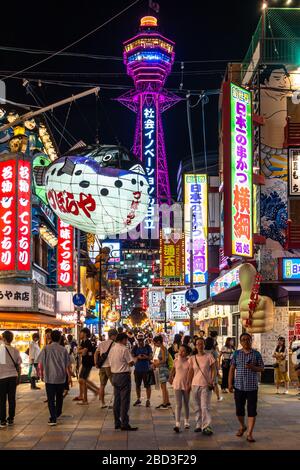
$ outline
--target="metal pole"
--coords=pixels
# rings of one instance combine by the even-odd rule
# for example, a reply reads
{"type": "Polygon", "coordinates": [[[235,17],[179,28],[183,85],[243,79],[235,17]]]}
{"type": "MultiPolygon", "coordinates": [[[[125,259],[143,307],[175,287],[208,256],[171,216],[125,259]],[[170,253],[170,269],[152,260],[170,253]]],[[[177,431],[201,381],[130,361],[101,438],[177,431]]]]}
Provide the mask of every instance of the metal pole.
{"type": "Polygon", "coordinates": [[[99,86],[91,89],[76,95],[72,95],[71,97],[67,98],[55,103],[39,109],[35,111],[29,112],[11,122],[0,127],[0,131],[4,131],[24,121],[46,112],[51,111],[56,108],[63,105],[94,93],[94,94],[98,94],[100,90],[99,86]]]}
{"type": "MultiPolygon", "coordinates": [[[[193,210],[191,206],[190,213],[190,264],[190,289],[193,289],[194,285],[194,269],[193,256],[194,252],[193,247],[193,210]]],[[[190,336],[193,337],[194,335],[194,320],[193,309],[193,305],[191,305],[190,308],[190,336]]]]}
{"type": "Polygon", "coordinates": [[[99,329],[99,340],[101,339],[102,333],[102,304],[101,300],[102,296],[102,265],[101,252],[101,248],[100,246],[99,255],[99,329]]]}
{"type": "MultiPolygon", "coordinates": [[[[80,294],[80,231],[81,230],[77,229],[77,238],[76,242],[77,250],[77,294],[80,294]]],[[[76,307],[77,311],[77,323],[79,326],[80,322],[80,307],[76,307]]],[[[78,336],[79,338],[79,333],[78,336]]]]}

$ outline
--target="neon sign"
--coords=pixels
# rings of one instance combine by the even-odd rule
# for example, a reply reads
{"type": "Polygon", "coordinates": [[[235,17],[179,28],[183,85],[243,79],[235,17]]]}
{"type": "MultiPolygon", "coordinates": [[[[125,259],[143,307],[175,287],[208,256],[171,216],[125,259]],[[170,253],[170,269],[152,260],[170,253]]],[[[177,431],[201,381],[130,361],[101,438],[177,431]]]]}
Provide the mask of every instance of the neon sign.
{"type": "Polygon", "coordinates": [[[282,261],[282,276],[284,280],[299,280],[300,278],[300,258],[284,258],[282,261]]]}
{"type": "Polygon", "coordinates": [[[142,112],[142,124],[143,146],[143,159],[145,163],[146,171],[148,178],[149,188],[148,192],[149,196],[149,204],[147,214],[144,220],[144,229],[151,230],[155,229],[155,225],[154,218],[155,214],[156,184],[156,144],[157,140],[156,135],[156,109],[154,105],[150,106],[144,105],[142,112]]]}
{"type": "Polygon", "coordinates": [[[18,235],[17,240],[18,254],[17,269],[20,271],[30,271],[31,267],[31,187],[30,183],[31,165],[30,161],[20,160],[18,162],[18,235]]]}
{"type": "Polygon", "coordinates": [[[240,281],[239,276],[239,272],[240,266],[239,266],[221,276],[213,281],[210,286],[210,296],[212,297],[221,293],[231,288],[239,285],[240,281]]]}
{"type": "Polygon", "coordinates": [[[144,61],[142,60],[151,61],[164,61],[170,63],[171,59],[171,58],[164,54],[159,52],[148,52],[144,51],[146,52],[139,52],[135,53],[131,56],[128,58],[128,62],[139,61],[144,61]]]}
{"type": "Polygon", "coordinates": [[[191,265],[190,254],[190,242],[191,220],[191,211],[193,217],[192,230],[193,252],[193,276],[194,284],[206,283],[208,279],[208,190],[207,175],[195,175],[184,175],[185,187],[184,221],[185,243],[185,284],[190,284],[190,278],[191,265]]]}
{"type": "Polygon", "coordinates": [[[11,271],[15,269],[16,236],[16,179],[17,167],[16,160],[0,161],[0,240],[0,246],[1,250],[0,261],[0,271],[11,271]]]}
{"type": "Polygon", "coordinates": [[[60,287],[66,287],[73,288],[73,273],[74,257],[73,253],[74,237],[74,228],[70,225],[65,223],[60,219],[58,217],[58,261],[58,278],[57,282],[60,287]]]}

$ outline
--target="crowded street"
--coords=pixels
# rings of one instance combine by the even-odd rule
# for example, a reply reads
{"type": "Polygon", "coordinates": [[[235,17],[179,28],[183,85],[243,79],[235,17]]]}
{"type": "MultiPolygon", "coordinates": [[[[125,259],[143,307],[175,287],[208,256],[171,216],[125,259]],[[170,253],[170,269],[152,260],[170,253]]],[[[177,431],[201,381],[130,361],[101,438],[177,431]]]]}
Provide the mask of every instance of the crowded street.
{"type": "MultiPolygon", "coordinates": [[[[159,391],[152,390],[151,408],[145,408],[145,392],[142,393],[143,402],[142,406],[130,408],[131,422],[140,428],[136,433],[114,431],[113,411],[109,409],[100,410],[99,400],[91,394],[89,407],[79,407],[71,399],[76,395],[77,384],[74,380],[74,385],[64,403],[63,415],[58,426],[54,428],[47,427],[48,413],[44,390],[30,391],[28,384],[20,385],[17,395],[17,412],[14,427],[6,429],[0,433],[0,450],[7,450],[149,450],[274,450],[299,450],[299,437],[300,403],[296,394],[296,389],[292,390],[289,395],[276,395],[274,386],[261,386],[259,398],[259,415],[255,434],[258,441],[253,444],[235,436],[237,428],[234,407],[233,396],[227,393],[219,404],[214,396],[212,404],[214,435],[210,437],[194,434],[194,416],[191,417],[191,429],[175,435],[173,431],[174,415],[174,406],[168,410],[155,410],[161,399],[159,391]]],[[[108,402],[113,403],[112,386],[108,386],[108,402]]],[[[174,404],[174,394],[170,386],[170,400],[174,404]]],[[[95,371],[92,376],[95,382],[98,378],[95,371]]],[[[133,389],[132,394],[132,404],[135,399],[135,393],[133,389]]]]}

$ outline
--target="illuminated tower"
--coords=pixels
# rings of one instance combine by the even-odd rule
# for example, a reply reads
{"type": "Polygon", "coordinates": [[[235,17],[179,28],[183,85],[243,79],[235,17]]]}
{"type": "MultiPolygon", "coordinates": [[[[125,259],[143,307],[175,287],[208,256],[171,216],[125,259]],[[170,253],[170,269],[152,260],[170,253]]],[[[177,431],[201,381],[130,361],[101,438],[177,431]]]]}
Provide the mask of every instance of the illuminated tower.
{"type": "Polygon", "coordinates": [[[124,62],[127,68],[127,73],[134,81],[135,89],[128,92],[117,100],[137,114],[137,119],[134,143],[134,152],[144,163],[148,174],[150,201],[147,217],[144,222],[146,229],[154,229],[154,204],[171,204],[171,195],[161,114],[182,99],[163,88],[167,78],[171,71],[175,56],[174,49],[174,43],[162,36],[158,30],[156,17],[147,16],[141,19],[139,34],[124,43],[124,62]]]}

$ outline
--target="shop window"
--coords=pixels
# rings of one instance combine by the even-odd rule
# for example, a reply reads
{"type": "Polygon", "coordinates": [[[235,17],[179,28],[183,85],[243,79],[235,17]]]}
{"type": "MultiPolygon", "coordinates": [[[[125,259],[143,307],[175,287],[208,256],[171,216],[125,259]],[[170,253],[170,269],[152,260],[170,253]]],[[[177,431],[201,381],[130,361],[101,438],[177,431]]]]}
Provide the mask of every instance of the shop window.
{"type": "Polygon", "coordinates": [[[38,235],[35,235],[33,239],[33,260],[35,264],[39,266],[46,271],[48,270],[48,246],[44,240],[38,235]]]}

